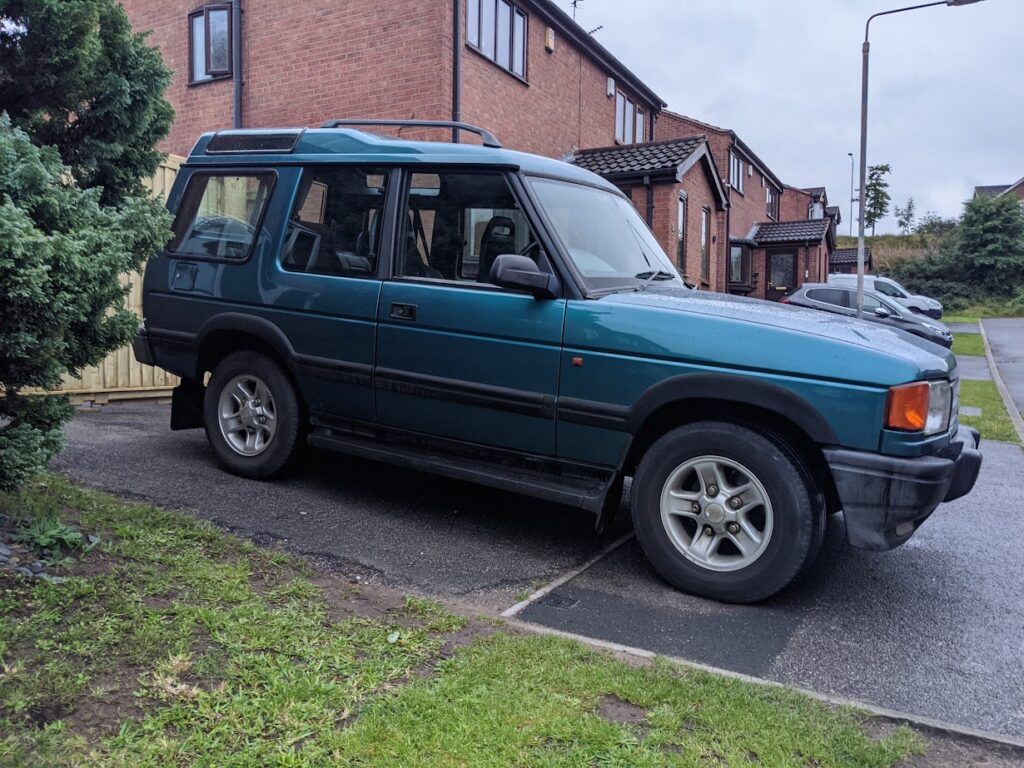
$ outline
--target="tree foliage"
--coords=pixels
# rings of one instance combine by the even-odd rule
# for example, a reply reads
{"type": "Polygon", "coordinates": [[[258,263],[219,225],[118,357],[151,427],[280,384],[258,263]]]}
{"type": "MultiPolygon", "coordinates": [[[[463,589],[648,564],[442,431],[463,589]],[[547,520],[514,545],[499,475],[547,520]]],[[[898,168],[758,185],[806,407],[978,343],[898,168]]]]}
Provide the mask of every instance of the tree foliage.
{"type": "Polygon", "coordinates": [[[889,184],[885,176],[891,173],[891,167],[888,163],[868,167],[867,179],[865,190],[865,212],[864,216],[865,226],[870,226],[874,237],[876,224],[886,216],[889,210],[891,198],[888,190],[889,184]]]}
{"type": "Polygon", "coordinates": [[[7,111],[14,125],[26,131],[38,146],[54,146],[82,188],[102,187],[101,202],[108,205],[143,193],[140,180],[153,175],[162,157],[153,146],[168,133],[174,113],[163,94],[172,77],[156,49],[146,44],[143,35],[133,33],[126,15],[117,0],[0,0],[0,112],[7,111]]]}
{"type": "Polygon", "coordinates": [[[910,233],[914,226],[916,211],[916,205],[913,197],[909,197],[904,207],[894,206],[894,212],[896,219],[898,228],[900,229],[901,233],[905,235],[910,233]]]}
{"type": "Polygon", "coordinates": [[[1011,195],[993,198],[976,198],[965,203],[963,214],[957,227],[942,241],[938,250],[924,258],[902,262],[893,272],[912,289],[940,297],[954,305],[989,299],[1011,299],[1024,293],[1024,217],[1019,200],[1011,195]]]}
{"type": "Polygon", "coordinates": [[[953,217],[943,217],[933,211],[927,211],[913,227],[914,234],[921,235],[931,235],[944,236],[949,234],[954,231],[958,223],[957,219],[953,217]]]}
{"type": "Polygon", "coordinates": [[[126,198],[119,206],[104,206],[99,188],[84,190],[75,184],[55,149],[35,146],[26,132],[12,126],[8,117],[0,113],[0,297],[0,386],[4,396],[0,401],[0,489],[10,489],[41,469],[61,444],[61,428],[69,413],[65,398],[24,396],[19,390],[27,387],[56,388],[65,372],[74,375],[131,340],[138,318],[123,306],[127,289],[120,276],[139,267],[144,259],[168,239],[169,214],[151,198],[126,198]]]}

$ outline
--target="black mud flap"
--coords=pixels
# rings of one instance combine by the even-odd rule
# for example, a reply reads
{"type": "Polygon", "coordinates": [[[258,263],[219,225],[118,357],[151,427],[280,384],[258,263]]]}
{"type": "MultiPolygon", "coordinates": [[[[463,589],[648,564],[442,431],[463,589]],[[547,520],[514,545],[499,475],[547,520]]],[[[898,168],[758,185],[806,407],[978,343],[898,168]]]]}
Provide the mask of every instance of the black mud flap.
{"type": "Polygon", "coordinates": [[[203,409],[203,403],[205,388],[201,383],[190,380],[184,380],[172,391],[171,430],[180,430],[200,428],[204,426],[203,409]]]}

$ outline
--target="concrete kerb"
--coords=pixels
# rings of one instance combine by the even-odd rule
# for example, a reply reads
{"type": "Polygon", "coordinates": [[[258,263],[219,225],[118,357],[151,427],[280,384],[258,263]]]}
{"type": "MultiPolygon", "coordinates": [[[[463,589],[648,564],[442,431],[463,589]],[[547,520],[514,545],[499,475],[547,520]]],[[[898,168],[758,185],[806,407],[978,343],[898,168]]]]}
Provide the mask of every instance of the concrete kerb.
{"type": "Polygon", "coordinates": [[[500,616],[507,619],[512,618],[530,605],[579,575],[609,554],[633,538],[635,534],[631,531],[610,544],[581,565],[567,572],[533,592],[529,596],[502,612],[500,616]]]}
{"type": "Polygon", "coordinates": [[[1020,442],[1024,445],[1024,421],[1003,381],[995,362],[985,328],[983,320],[979,320],[979,325],[991,374],[1003,401],[1004,405],[1015,428],[1020,442]]]}
{"type": "Polygon", "coordinates": [[[1024,739],[993,733],[949,723],[930,718],[897,711],[856,700],[822,693],[688,660],[684,658],[662,655],[648,650],[563,631],[513,618],[506,621],[509,627],[530,633],[557,636],[577,641],[594,648],[644,659],[661,658],[681,666],[754,684],[793,691],[830,705],[856,708],[873,715],[908,724],[924,731],[939,731],[970,739],[987,742],[1024,750],[1024,739]]]}

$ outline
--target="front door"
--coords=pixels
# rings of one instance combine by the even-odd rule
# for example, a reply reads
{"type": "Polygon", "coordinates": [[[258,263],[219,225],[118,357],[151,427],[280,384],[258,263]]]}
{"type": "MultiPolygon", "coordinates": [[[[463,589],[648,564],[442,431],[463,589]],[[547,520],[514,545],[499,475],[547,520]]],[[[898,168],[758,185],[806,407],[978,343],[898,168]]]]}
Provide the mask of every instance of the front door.
{"type": "Polygon", "coordinates": [[[540,251],[532,229],[503,172],[450,171],[406,173],[404,204],[399,209],[400,233],[394,249],[394,278],[383,286],[378,312],[378,347],[374,379],[379,423],[407,431],[534,453],[555,454],[554,402],[557,391],[565,300],[534,299],[531,295],[503,290],[489,283],[490,268],[498,254],[519,253],[539,258],[540,251]]]}
{"type": "Polygon", "coordinates": [[[794,251],[776,251],[766,253],[766,270],[768,277],[766,288],[766,300],[777,301],[797,287],[797,259],[794,251]]]}

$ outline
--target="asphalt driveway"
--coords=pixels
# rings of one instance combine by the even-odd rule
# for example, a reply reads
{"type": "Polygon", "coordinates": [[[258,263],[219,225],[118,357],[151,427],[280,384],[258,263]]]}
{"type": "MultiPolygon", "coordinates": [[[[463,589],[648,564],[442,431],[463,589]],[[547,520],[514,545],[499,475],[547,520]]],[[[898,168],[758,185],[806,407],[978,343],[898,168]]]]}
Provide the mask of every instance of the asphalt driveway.
{"type": "MultiPolygon", "coordinates": [[[[1024,737],[1024,559],[1020,547],[1024,450],[1016,446],[985,442],[986,463],[974,494],[941,508],[907,545],[891,553],[867,553],[844,546],[841,517],[831,520],[823,553],[809,576],[771,602],[751,607],[725,606],[674,592],[653,573],[631,541],[521,613],[525,620],[993,732],[1024,737]]],[[[168,507],[185,509],[262,543],[287,548],[344,573],[498,612],[515,602],[517,594],[585,563],[629,528],[625,517],[603,538],[594,534],[592,517],[555,505],[350,458],[314,452],[289,478],[271,483],[244,481],[216,468],[201,431],[169,432],[167,406],[117,405],[79,413],[68,427],[68,444],[54,466],[78,482],[168,507]]]]}
{"type": "Polygon", "coordinates": [[[984,325],[994,359],[1005,384],[1018,410],[1024,414],[1024,318],[983,319],[984,325]]]}

